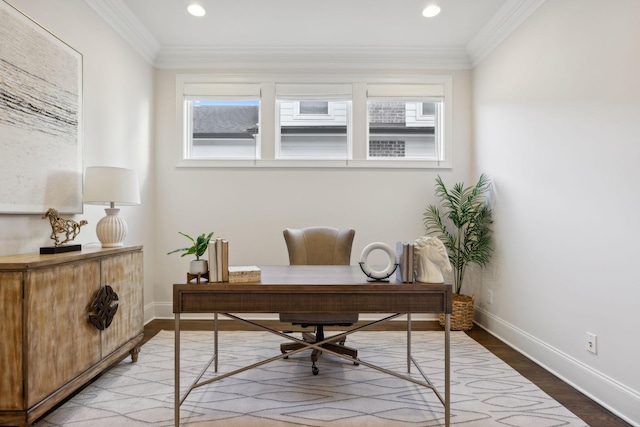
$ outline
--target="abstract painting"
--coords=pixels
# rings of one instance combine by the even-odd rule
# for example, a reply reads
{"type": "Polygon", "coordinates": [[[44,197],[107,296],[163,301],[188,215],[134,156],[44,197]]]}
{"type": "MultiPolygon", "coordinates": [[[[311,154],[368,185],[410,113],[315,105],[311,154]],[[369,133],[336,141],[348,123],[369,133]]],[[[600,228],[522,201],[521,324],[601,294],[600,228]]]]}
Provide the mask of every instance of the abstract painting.
{"type": "Polygon", "coordinates": [[[6,2],[0,1],[0,213],[43,213],[50,207],[57,209],[60,213],[82,213],[82,55],[6,2]]]}

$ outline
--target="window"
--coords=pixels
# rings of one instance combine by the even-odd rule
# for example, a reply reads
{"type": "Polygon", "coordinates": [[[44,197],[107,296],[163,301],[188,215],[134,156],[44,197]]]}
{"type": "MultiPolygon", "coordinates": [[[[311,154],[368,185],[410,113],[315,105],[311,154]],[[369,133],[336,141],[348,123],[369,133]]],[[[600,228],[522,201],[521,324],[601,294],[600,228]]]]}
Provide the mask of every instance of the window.
{"type": "Polygon", "coordinates": [[[191,138],[190,151],[190,158],[197,159],[249,159],[258,158],[257,152],[258,146],[256,142],[259,132],[259,100],[239,100],[235,99],[219,100],[212,100],[204,98],[196,98],[186,100],[189,133],[191,138]]]}
{"type": "Polygon", "coordinates": [[[421,108],[421,116],[427,118],[436,114],[436,103],[432,102],[422,102],[420,106],[421,108]]]}
{"type": "Polygon", "coordinates": [[[294,167],[415,168],[452,167],[452,75],[424,76],[337,75],[313,76],[320,82],[307,82],[305,75],[282,76],[275,74],[256,75],[178,74],[176,78],[176,99],[179,154],[178,166],[189,167],[294,167]]]}
{"type": "Polygon", "coordinates": [[[183,159],[256,159],[260,157],[259,131],[260,113],[260,85],[211,84],[207,83],[185,83],[182,88],[184,141],[183,148],[183,159]]]}
{"type": "Polygon", "coordinates": [[[402,159],[425,160],[442,160],[443,145],[442,134],[442,90],[440,86],[433,87],[429,85],[373,85],[368,88],[367,114],[368,132],[367,159],[402,159]]]}
{"type": "Polygon", "coordinates": [[[437,159],[438,155],[436,142],[438,133],[437,125],[439,121],[440,102],[415,102],[368,100],[369,136],[368,157],[375,158],[437,159]]]}
{"type": "Polygon", "coordinates": [[[350,136],[351,112],[351,85],[295,84],[281,84],[276,86],[277,106],[278,149],[277,154],[277,159],[326,160],[345,160],[350,158],[351,148],[350,136]]]}
{"type": "Polygon", "coordinates": [[[297,103],[297,107],[298,115],[307,117],[312,116],[330,116],[329,107],[329,101],[301,101],[297,103]]]}

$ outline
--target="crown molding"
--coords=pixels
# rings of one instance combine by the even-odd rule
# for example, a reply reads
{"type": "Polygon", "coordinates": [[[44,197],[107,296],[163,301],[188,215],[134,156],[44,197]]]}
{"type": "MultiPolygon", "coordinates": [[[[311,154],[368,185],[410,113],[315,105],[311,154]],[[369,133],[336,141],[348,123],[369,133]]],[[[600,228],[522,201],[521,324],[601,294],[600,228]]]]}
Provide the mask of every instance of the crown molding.
{"type": "Polygon", "coordinates": [[[161,45],[142,23],[121,0],[84,0],[88,5],[95,10],[98,15],[104,20],[150,64],[154,65],[155,59],[160,51],[161,45]]]}
{"type": "Polygon", "coordinates": [[[477,66],[481,62],[496,48],[514,31],[538,9],[547,0],[508,0],[468,44],[466,48],[470,58],[472,68],[477,66]]]}
{"type": "Polygon", "coordinates": [[[316,47],[312,48],[288,47],[267,47],[263,48],[245,47],[163,47],[156,58],[155,67],[162,69],[227,69],[231,68],[254,69],[294,69],[311,68],[318,69],[351,69],[355,68],[366,69],[440,69],[454,70],[470,68],[469,56],[464,48],[454,48],[372,47],[316,47]]]}
{"type": "Polygon", "coordinates": [[[162,46],[131,11],[122,0],[84,0],[91,7],[152,66],[161,69],[228,69],[232,68],[255,69],[301,69],[306,68],[323,69],[408,69],[459,70],[470,69],[476,66],[547,0],[508,0],[491,19],[465,47],[292,47],[200,47],[162,46]]]}

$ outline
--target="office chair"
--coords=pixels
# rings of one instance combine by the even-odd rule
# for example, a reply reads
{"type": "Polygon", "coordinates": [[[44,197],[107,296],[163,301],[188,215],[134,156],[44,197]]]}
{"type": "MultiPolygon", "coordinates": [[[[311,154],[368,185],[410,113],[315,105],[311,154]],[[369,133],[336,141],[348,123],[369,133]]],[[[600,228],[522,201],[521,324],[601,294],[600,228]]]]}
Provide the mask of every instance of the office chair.
{"type": "MultiPolygon", "coordinates": [[[[328,227],[310,227],[301,229],[285,229],[283,233],[287,247],[291,265],[349,265],[352,245],[355,233],[353,229],[339,229],[328,227]]],[[[324,340],[324,326],[350,326],[358,321],[358,313],[280,313],[280,321],[304,327],[313,326],[315,334],[303,332],[303,340],[310,342],[316,342],[324,340]]],[[[349,355],[357,361],[357,350],[344,345],[344,338],[338,343],[326,343],[322,346],[337,353],[349,355]]],[[[320,352],[314,348],[311,355],[313,375],[318,375],[319,370],[316,364],[320,352]]],[[[285,353],[302,347],[300,343],[286,343],[281,345],[281,352],[285,353]]]]}

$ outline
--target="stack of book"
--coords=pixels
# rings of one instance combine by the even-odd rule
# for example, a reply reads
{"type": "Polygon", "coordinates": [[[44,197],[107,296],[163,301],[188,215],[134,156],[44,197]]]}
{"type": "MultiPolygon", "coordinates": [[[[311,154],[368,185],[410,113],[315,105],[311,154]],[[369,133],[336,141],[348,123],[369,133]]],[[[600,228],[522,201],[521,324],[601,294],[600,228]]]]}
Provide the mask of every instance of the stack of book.
{"type": "Polygon", "coordinates": [[[209,268],[209,282],[229,282],[228,240],[218,238],[214,241],[210,242],[208,246],[209,268]]]}
{"type": "Polygon", "coordinates": [[[398,265],[396,272],[396,281],[404,283],[413,283],[415,275],[414,256],[414,243],[402,242],[396,242],[396,262],[398,265]]]}

